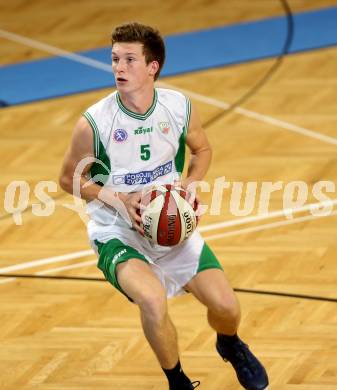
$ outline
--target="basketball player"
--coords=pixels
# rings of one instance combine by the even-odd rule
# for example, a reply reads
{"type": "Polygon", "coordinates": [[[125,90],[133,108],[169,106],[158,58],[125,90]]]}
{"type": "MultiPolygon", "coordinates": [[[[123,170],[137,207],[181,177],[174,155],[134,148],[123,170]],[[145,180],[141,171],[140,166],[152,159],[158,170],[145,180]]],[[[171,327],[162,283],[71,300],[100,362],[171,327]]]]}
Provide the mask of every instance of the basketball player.
{"type": "Polygon", "coordinates": [[[179,358],[176,330],[167,311],[167,298],[187,292],[193,294],[208,310],[208,321],[216,336],[216,349],[222,358],[231,363],[242,386],[250,390],[261,390],[267,388],[268,380],[265,369],[237,334],[240,318],[240,308],[236,297],[226,278],[218,260],[196,230],[189,239],[174,247],[162,247],[152,244],[142,236],[141,220],[137,212],[140,207],[141,191],[145,186],[157,183],[172,183],[180,178],[184,166],[185,144],[190,148],[191,156],[187,176],[183,182],[184,186],[204,178],[211,162],[211,147],[201,126],[196,110],[187,97],[176,91],[154,87],[154,82],[158,77],[165,59],[165,49],[163,41],[158,32],[150,27],[135,23],[117,26],[112,34],[112,69],[116,82],[117,90],[87,109],[76,125],[70,147],[66,154],[60,178],[61,188],[70,193],[74,193],[73,179],[80,181],[80,196],[87,201],[90,220],[88,227],[89,237],[99,257],[98,266],[112,285],[139,307],[143,331],[168,380],[170,390],[184,390],[193,389],[199,385],[199,381],[192,382],[182,370],[179,358]],[[76,167],[84,161],[89,161],[78,174],[76,167]],[[117,211],[123,208],[127,210],[127,218],[117,211]],[[123,207],[119,209],[118,201],[123,207]]]}

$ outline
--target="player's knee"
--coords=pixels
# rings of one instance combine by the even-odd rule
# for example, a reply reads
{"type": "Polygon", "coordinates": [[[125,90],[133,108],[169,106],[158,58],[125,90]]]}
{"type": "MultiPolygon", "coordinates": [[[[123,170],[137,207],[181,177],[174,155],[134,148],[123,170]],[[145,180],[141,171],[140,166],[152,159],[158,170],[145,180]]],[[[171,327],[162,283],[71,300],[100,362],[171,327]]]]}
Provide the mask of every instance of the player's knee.
{"type": "Polygon", "coordinates": [[[234,295],[233,297],[226,297],[218,300],[212,308],[212,310],[217,316],[225,318],[230,321],[238,323],[239,322],[241,313],[240,312],[240,307],[238,302],[234,295]]]}
{"type": "Polygon", "coordinates": [[[136,303],[137,303],[143,316],[155,323],[160,323],[165,317],[167,313],[167,300],[164,288],[162,291],[153,291],[149,290],[143,293],[139,298],[136,303]]]}

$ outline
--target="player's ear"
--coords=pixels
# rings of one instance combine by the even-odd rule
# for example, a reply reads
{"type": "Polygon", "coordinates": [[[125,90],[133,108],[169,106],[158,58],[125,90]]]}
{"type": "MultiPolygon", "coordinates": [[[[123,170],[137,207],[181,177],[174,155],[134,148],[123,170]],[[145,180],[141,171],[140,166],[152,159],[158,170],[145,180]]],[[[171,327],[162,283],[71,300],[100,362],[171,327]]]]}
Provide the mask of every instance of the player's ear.
{"type": "Polygon", "coordinates": [[[159,69],[159,63],[157,61],[153,61],[148,65],[150,65],[149,68],[149,75],[154,77],[158,71],[159,69]]]}

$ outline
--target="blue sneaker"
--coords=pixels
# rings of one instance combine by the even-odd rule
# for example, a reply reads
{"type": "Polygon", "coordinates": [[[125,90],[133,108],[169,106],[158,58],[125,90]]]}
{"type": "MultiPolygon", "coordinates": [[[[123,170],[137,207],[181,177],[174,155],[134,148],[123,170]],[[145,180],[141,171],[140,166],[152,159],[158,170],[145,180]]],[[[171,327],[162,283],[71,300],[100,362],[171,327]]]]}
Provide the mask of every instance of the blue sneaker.
{"type": "Polygon", "coordinates": [[[264,390],[268,388],[268,377],[264,367],[249,349],[247,345],[237,336],[227,336],[219,334],[217,336],[216,348],[221,357],[226,361],[229,361],[232,365],[236,372],[237,377],[241,385],[247,390],[264,390]]]}

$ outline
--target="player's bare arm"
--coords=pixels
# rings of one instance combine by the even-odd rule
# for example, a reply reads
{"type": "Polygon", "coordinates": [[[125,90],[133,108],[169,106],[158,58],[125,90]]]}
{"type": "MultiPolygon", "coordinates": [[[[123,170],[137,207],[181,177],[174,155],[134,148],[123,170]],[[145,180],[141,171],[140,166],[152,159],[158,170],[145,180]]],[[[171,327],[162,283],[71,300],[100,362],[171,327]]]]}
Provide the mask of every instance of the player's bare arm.
{"type": "Polygon", "coordinates": [[[208,140],[204,131],[202,127],[200,119],[196,108],[192,106],[190,122],[186,138],[186,143],[189,148],[191,152],[189,167],[188,168],[187,177],[184,181],[184,186],[188,185],[193,182],[202,180],[206,174],[210,165],[211,160],[212,156],[212,150],[208,140]]]}
{"type": "Polygon", "coordinates": [[[75,126],[70,146],[65,155],[60,175],[59,181],[62,189],[71,194],[78,196],[87,201],[98,199],[103,202],[109,207],[114,204],[118,210],[118,200],[123,202],[131,219],[132,223],[136,230],[143,234],[143,230],[140,227],[141,219],[136,211],[140,208],[140,193],[133,193],[127,194],[119,192],[114,192],[95,183],[88,178],[88,174],[93,163],[94,156],[93,152],[94,148],[94,142],[93,133],[90,125],[84,117],[81,117],[75,126]],[[79,188],[79,194],[75,194],[73,184],[77,179],[80,183],[79,188]],[[79,164],[83,162],[87,157],[89,162],[79,169],[79,164]]]}
{"type": "Polygon", "coordinates": [[[181,185],[185,188],[189,190],[189,201],[192,205],[196,199],[198,203],[200,203],[200,199],[196,192],[196,183],[204,178],[209,168],[212,156],[212,150],[203,128],[196,108],[192,106],[190,122],[186,138],[186,143],[191,152],[187,176],[182,182],[181,185]]]}
{"type": "Polygon", "coordinates": [[[68,193],[73,194],[73,184],[75,180],[80,179],[80,197],[88,202],[98,198],[99,191],[102,190],[100,186],[94,183],[88,186],[89,180],[87,176],[89,172],[93,162],[92,160],[82,168],[80,173],[77,170],[78,165],[87,158],[94,158],[93,149],[94,151],[94,142],[92,129],[87,121],[84,117],[81,117],[75,126],[70,146],[65,155],[60,175],[59,181],[62,188],[68,193]]]}

